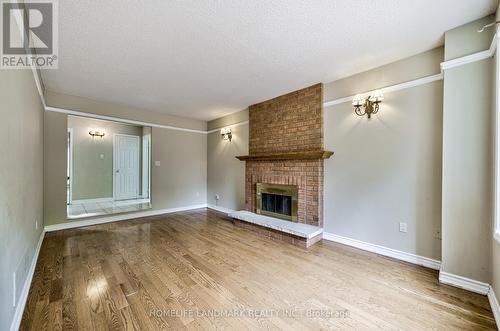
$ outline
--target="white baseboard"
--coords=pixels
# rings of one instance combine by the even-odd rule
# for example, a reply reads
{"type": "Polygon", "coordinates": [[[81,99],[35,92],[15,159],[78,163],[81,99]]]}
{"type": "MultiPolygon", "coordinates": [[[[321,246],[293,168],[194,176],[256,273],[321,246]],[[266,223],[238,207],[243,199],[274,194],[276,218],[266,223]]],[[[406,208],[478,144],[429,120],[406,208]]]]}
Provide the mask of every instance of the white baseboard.
{"type": "Polygon", "coordinates": [[[131,213],[115,215],[97,218],[84,220],[80,221],[68,222],[58,224],[50,225],[45,226],[45,232],[49,232],[67,229],[82,227],[113,222],[133,219],[145,217],[171,213],[190,210],[202,208],[206,208],[208,206],[205,204],[199,204],[197,205],[193,205],[173,208],[157,210],[150,210],[131,213]]]}
{"type": "Polygon", "coordinates": [[[488,293],[488,297],[491,308],[497,325],[497,328],[500,329],[500,307],[499,302],[496,296],[492,287],[490,286],[489,292],[488,293]]]}
{"type": "Polygon", "coordinates": [[[490,284],[478,281],[472,279],[457,275],[441,271],[440,271],[439,275],[439,279],[440,283],[446,284],[460,288],[483,295],[487,295],[490,289],[490,284]]]}
{"type": "Polygon", "coordinates": [[[407,262],[419,265],[436,270],[439,270],[441,265],[441,261],[435,260],[430,258],[409,253],[378,245],[365,242],[341,236],[326,232],[323,232],[323,239],[332,241],[354,247],[361,249],[407,262]]]}
{"type": "Polygon", "coordinates": [[[113,202],[115,198],[111,197],[107,197],[105,198],[86,199],[73,200],[72,199],[71,204],[76,204],[89,203],[108,202],[113,202]]]}
{"type": "Polygon", "coordinates": [[[18,301],[14,314],[14,316],[11,324],[10,331],[16,331],[19,329],[30,288],[36,265],[45,234],[45,230],[42,230],[37,245],[30,267],[20,295],[18,301]]]}
{"type": "Polygon", "coordinates": [[[228,208],[227,208],[219,206],[213,205],[214,204],[209,204],[208,203],[207,208],[211,209],[224,213],[228,214],[234,212],[236,211],[228,208]]]}

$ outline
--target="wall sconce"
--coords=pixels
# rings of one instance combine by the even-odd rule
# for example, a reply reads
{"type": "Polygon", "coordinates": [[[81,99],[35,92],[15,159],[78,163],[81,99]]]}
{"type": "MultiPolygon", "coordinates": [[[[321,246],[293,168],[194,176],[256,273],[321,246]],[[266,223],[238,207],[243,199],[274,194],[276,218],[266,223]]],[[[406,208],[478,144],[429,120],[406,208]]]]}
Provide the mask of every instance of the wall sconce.
{"type": "Polygon", "coordinates": [[[377,90],[370,93],[370,97],[366,98],[362,95],[359,94],[354,97],[352,103],[355,109],[355,113],[359,116],[363,116],[366,114],[369,119],[371,118],[371,114],[376,114],[379,109],[379,105],[384,98],[383,94],[381,90],[377,90]]]}
{"type": "Polygon", "coordinates": [[[96,136],[102,138],[105,136],[105,133],[97,130],[91,130],[89,131],[89,135],[91,135],[94,139],[96,136]]]}
{"type": "Polygon", "coordinates": [[[230,143],[232,139],[232,137],[231,128],[222,128],[220,132],[220,133],[223,138],[223,140],[229,140],[230,143]]]}

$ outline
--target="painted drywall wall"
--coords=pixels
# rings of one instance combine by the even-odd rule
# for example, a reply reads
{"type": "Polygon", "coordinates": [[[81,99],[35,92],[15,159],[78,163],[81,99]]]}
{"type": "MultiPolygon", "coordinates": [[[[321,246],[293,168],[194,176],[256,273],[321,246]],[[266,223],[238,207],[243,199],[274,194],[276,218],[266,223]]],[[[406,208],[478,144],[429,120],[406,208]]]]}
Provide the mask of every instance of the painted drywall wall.
{"type": "Polygon", "coordinates": [[[66,190],[67,162],[67,115],[65,114],[45,111],[44,116],[44,166],[43,168],[44,172],[43,176],[44,184],[44,225],[59,223],[66,219],[66,212],[67,194],[66,190]]]}
{"type": "MultiPolygon", "coordinates": [[[[493,215],[493,196],[494,116],[492,100],[493,66],[492,58],[446,70],[444,74],[443,154],[442,215],[442,271],[480,281],[489,283],[491,275],[491,231],[493,215]]],[[[445,32],[445,55],[447,59],[489,49],[492,35],[487,39],[476,31],[494,18],[488,17],[445,32]]]]}
{"type": "Polygon", "coordinates": [[[149,111],[142,109],[106,102],[94,100],[86,98],[47,91],[45,95],[47,105],[49,106],[105,116],[117,117],[123,119],[146,122],[162,125],[166,125],[197,130],[206,130],[208,122],[170,115],[165,113],[149,111]]]}
{"type": "MultiPolygon", "coordinates": [[[[153,127],[152,132],[152,151],[151,196],[153,210],[188,206],[206,203],[207,171],[207,135],[202,133],[196,133],[153,127]],[[160,166],[154,166],[154,161],[160,161],[160,166]]],[[[45,112],[45,170],[44,174],[45,190],[44,208],[45,212],[44,223],[48,225],[70,222],[66,217],[66,171],[67,149],[66,143],[67,121],[67,115],[63,113],[45,112]]],[[[109,105],[105,102],[99,107],[97,101],[89,101],[94,107],[105,109],[108,116],[120,117],[121,112],[114,113],[105,108],[109,105]]],[[[140,121],[149,122],[154,122],[156,116],[148,117],[149,112],[140,112],[140,121]]],[[[63,105],[70,109],[76,109],[70,104],[63,105]]],[[[175,123],[162,122],[161,125],[172,125],[175,123]]],[[[48,106],[57,106],[50,103],[51,99],[47,99],[48,106]]],[[[109,109],[119,108],[119,106],[113,105],[109,109]]],[[[60,97],[65,100],[71,100],[71,98],[60,97]]],[[[206,122],[201,126],[206,128],[206,122]]]]}
{"type": "MultiPolygon", "coordinates": [[[[223,140],[219,131],[208,134],[207,155],[207,204],[235,210],[240,210],[245,209],[245,162],[239,161],[236,156],[248,154],[249,146],[249,127],[248,123],[241,125],[231,125],[231,121],[225,120],[223,126],[231,128],[232,134],[232,141],[223,140]],[[218,201],[216,196],[219,197],[218,201]]],[[[244,121],[248,121],[248,112],[244,111],[246,118],[244,121]]],[[[238,118],[236,123],[241,123],[241,118],[238,118]]]]}
{"type": "Polygon", "coordinates": [[[187,206],[201,204],[205,204],[207,200],[207,135],[203,134],[161,129],[153,127],[152,132],[152,161],[153,165],[152,170],[152,204],[154,210],[187,206]],[[155,165],[155,161],[160,161],[160,166],[155,165]]]}
{"type": "Polygon", "coordinates": [[[236,156],[248,154],[249,146],[249,130],[248,119],[248,109],[208,122],[208,129],[211,130],[223,127],[229,127],[232,131],[232,141],[230,142],[222,139],[219,131],[208,134],[207,151],[207,204],[234,210],[240,210],[245,209],[245,162],[239,161],[236,156]],[[215,199],[217,194],[219,200],[215,199]]]}
{"type": "MultiPolygon", "coordinates": [[[[491,285],[494,292],[497,298],[500,299],[500,238],[491,240],[491,285]]],[[[492,84],[492,97],[493,99],[492,104],[495,110],[495,116],[500,116],[499,109],[500,105],[498,101],[500,98],[499,88],[500,86],[500,64],[499,66],[500,57],[497,52],[493,60],[493,71],[495,74],[495,78],[492,84]]],[[[495,224],[495,219],[492,223],[492,233],[495,235],[496,227],[500,227],[500,224],[495,224]]],[[[497,133],[500,133],[500,128],[496,127],[497,133]]],[[[498,118],[496,118],[496,123],[498,123],[498,118]]],[[[496,209],[500,208],[497,204],[496,209]]],[[[497,218],[496,223],[500,222],[497,218]]],[[[497,150],[500,146],[497,146],[497,150]]],[[[500,158],[500,155],[496,156],[500,158]]],[[[492,202],[495,203],[495,200],[492,202]]]]}
{"type": "Polygon", "coordinates": [[[440,63],[443,59],[444,50],[442,46],[432,50],[403,59],[368,71],[333,82],[324,85],[324,101],[328,101],[373,90],[375,87],[379,88],[393,85],[419,78],[434,75],[440,73],[440,63]]]}
{"type": "Polygon", "coordinates": [[[31,70],[1,70],[0,77],[0,106],[2,117],[0,124],[0,154],[2,158],[0,165],[0,252],[0,321],[0,330],[9,330],[14,315],[13,298],[13,273],[16,272],[16,305],[19,305],[19,296],[27,276],[39,239],[43,226],[43,106],[40,99],[31,70]],[[34,226],[37,220],[39,229],[34,226]]]}
{"type": "MultiPolygon", "coordinates": [[[[427,84],[386,94],[379,113],[369,119],[355,115],[350,102],[324,108],[325,149],[336,152],[331,159],[325,160],[324,199],[324,228],[326,232],[439,260],[441,256],[441,241],[436,237],[441,225],[441,161],[442,121],[442,81],[427,84]],[[399,232],[399,222],[407,223],[408,233],[399,232]]],[[[325,85],[325,93],[330,99],[334,95],[342,97],[439,73],[439,64],[442,60],[443,50],[439,48],[425,53],[325,85]],[[341,95],[333,91],[344,91],[341,95]]]]}
{"type": "MultiPolygon", "coordinates": [[[[139,137],[140,141],[139,157],[142,161],[142,126],[129,125],[116,122],[91,119],[82,117],[68,116],[68,128],[73,130],[73,164],[72,199],[77,200],[107,198],[113,198],[113,136],[116,134],[125,134],[139,137]],[[94,138],[89,135],[89,131],[93,129],[98,129],[104,132],[105,136],[101,138],[98,137],[94,138]]],[[[140,162],[139,173],[140,183],[142,180],[142,162],[140,162]]],[[[138,191],[141,192],[141,186],[138,191]]]]}
{"type": "Polygon", "coordinates": [[[492,27],[481,33],[476,32],[487,24],[495,21],[495,15],[490,15],[481,19],[468,23],[446,32],[445,35],[445,60],[449,60],[468,55],[485,50],[489,48],[495,31],[496,30],[492,27]]]}
{"type": "Polygon", "coordinates": [[[249,108],[242,110],[214,120],[208,122],[207,124],[207,128],[210,132],[210,130],[218,129],[239,123],[245,122],[249,120],[249,108]]]}

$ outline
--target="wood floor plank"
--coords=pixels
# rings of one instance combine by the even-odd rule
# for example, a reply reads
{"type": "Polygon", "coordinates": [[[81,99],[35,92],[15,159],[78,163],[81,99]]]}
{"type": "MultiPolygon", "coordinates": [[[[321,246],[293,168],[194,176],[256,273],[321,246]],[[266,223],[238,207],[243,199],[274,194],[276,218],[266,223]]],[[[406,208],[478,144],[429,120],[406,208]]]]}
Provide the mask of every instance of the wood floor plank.
{"type": "Polygon", "coordinates": [[[253,232],[235,227],[224,214],[205,209],[196,210],[64,231],[47,234],[41,249],[21,325],[21,330],[206,330],[314,330],[325,329],[354,330],[457,330],[496,330],[496,325],[486,297],[441,284],[435,271],[338,244],[324,241],[306,249],[259,237],[253,232]]]}

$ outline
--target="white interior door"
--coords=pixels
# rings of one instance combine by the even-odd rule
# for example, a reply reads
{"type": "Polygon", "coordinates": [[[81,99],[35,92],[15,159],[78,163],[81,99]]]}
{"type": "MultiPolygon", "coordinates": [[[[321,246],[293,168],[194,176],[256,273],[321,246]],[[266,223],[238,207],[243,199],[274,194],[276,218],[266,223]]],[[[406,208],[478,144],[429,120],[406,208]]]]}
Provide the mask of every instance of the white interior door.
{"type": "Polygon", "coordinates": [[[142,199],[149,198],[150,169],[150,142],[151,134],[146,134],[148,135],[143,135],[142,140],[143,140],[142,151],[143,156],[142,161],[142,199]]]}
{"type": "Polygon", "coordinates": [[[115,134],[113,144],[114,156],[113,161],[114,179],[113,183],[114,189],[114,200],[137,199],[139,195],[139,175],[140,170],[139,163],[139,137],[135,136],[119,134],[115,134]]]}

